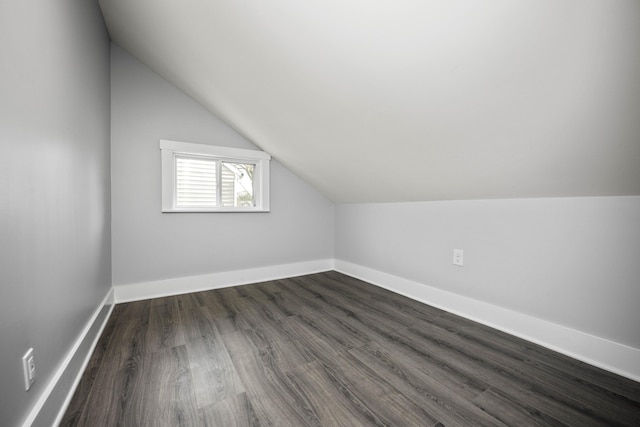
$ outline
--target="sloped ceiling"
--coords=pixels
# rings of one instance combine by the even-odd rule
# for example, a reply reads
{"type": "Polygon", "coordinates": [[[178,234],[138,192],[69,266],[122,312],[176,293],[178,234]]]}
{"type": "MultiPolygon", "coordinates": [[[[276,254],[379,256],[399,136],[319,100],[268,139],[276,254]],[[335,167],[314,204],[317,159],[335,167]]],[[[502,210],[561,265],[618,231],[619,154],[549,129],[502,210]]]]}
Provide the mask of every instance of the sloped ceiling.
{"type": "Polygon", "coordinates": [[[276,0],[99,0],[112,39],[336,202],[368,202],[528,197],[640,195],[640,2],[633,0],[393,0],[334,0],[312,1],[276,0]]]}

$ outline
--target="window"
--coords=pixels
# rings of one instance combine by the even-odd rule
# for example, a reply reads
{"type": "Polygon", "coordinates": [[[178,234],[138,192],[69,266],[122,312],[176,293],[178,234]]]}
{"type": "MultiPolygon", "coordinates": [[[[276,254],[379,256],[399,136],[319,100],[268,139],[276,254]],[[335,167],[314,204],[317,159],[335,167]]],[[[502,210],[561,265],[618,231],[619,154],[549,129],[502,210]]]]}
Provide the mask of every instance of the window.
{"type": "Polygon", "coordinates": [[[162,163],[162,212],[269,212],[269,166],[270,156],[262,151],[252,150],[161,140],[160,144],[162,163]]]}

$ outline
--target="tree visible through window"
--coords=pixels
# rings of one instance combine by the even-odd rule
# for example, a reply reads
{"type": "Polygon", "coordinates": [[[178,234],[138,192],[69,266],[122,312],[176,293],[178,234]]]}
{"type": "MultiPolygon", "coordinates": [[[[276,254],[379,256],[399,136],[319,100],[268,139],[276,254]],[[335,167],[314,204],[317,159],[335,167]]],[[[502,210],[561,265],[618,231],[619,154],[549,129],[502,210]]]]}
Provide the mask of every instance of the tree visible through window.
{"type": "Polygon", "coordinates": [[[253,183],[253,177],[255,166],[254,164],[222,162],[222,176],[221,180],[222,184],[222,206],[245,207],[251,207],[255,206],[253,183]]]}

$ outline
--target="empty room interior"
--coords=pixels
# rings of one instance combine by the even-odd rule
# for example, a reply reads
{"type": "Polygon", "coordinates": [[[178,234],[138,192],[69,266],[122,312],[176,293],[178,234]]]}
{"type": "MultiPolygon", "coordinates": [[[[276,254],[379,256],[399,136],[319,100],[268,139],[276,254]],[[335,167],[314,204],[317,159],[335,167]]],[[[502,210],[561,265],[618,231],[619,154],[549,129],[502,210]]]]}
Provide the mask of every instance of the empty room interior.
{"type": "Polygon", "coordinates": [[[0,426],[546,426],[640,426],[640,2],[633,0],[286,1],[4,0],[0,4],[0,135],[3,165],[0,169],[0,426]]]}

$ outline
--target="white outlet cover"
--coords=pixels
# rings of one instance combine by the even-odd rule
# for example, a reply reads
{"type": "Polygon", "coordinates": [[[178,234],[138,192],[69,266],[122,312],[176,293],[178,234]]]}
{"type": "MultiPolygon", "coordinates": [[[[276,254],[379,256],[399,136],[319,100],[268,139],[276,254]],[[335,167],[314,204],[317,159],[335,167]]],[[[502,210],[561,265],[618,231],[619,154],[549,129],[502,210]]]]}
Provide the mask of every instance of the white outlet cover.
{"type": "Polygon", "coordinates": [[[453,264],[459,266],[463,266],[463,250],[459,249],[454,249],[453,252],[453,264]]]}
{"type": "Polygon", "coordinates": [[[31,347],[25,354],[22,358],[25,389],[27,391],[30,389],[35,380],[35,366],[34,351],[31,347]]]}

